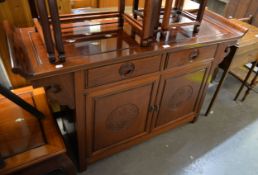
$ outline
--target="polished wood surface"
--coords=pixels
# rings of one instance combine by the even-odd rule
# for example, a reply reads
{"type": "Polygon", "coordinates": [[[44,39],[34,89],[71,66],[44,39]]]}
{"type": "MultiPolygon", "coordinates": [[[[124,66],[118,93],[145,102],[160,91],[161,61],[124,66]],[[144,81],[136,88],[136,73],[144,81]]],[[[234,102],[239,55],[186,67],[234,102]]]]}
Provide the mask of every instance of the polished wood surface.
{"type": "Polygon", "coordinates": [[[184,66],[184,65],[205,59],[213,58],[215,54],[217,47],[216,45],[210,45],[212,46],[207,46],[199,48],[191,49],[187,49],[183,51],[173,52],[169,54],[167,68],[171,68],[180,66],[184,66]]]}
{"type": "MultiPolygon", "coordinates": [[[[46,77],[50,76],[54,73],[64,73],[73,70],[78,70],[82,68],[90,68],[97,64],[112,62],[117,62],[128,59],[128,56],[132,57],[139,55],[138,57],[146,52],[150,55],[153,55],[162,51],[171,51],[182,50],[190,47],[197,47],[206,44],[217,42],[223,42],[225,37],[228,40],[234,40],[241,37],[245,29],[209,11],[206,11],[206,15],[198,37],[192,37],[185,35],[188,33],[181,33],[180,31],[175,35],[169,35],[164,42],[161,40],[150,47],[146,48],[140,48],[138,44],[129,39],[129,35],[124,32],[118,33],[119,35],[114,35],[114,38],[107,36],[100,38],[95,42],[86,42],[79,40],[72,43],[65,43],[65,51],[67,53],[67,60],[59,70],[56,66],[48,63],[47,55],[40,37],[38,33],[34,32],[34,28],[24,28],[17,31],[17,35],[21,40],[20,42],[25,43],[19,47],[25,49],[32,53],[36,50],[36,54],[27,54],[27,61],[31,62],[27,68],[21,70],[26,77],[34,79],[42,77],[46,77]],[[118,52],[116,49],[117,45],[111,43],[122,42],[122,45],[119,45],[120,49],[118,52]],[[168,43],[167,48],[163,48],[164,43],[168,43]],[[222,19],[222,23],[216,23],[216,20],[219,20],[222,19]],[[229,27],[231,24],[233,27],[229,27]],[[32,41],[31,43],[30,37],[32,41]],[[222,36],[224,37],[217,37],[222,36]]],[[[87,27],[79,31],[82,33],[88,31],[87,27]]],[[[104,28],[100,28],[99,30],[104,30],[104,28]]]]}
{"type": "Polygon", "coordinates": [[[147,78],[144,80],[135,81],[130,83],[118,85],[111,89],[105,86],[99,89],[93,90],[89,90],[89,95],[86,96],[86,104],[90,110],[86,110],[87,127],[88,135],[87,139],[89,147],[87,149],[87,153],[88,157],[94,157],[95,154],[104,156],[105,151],[112,150],[112,147],[117,147],[120,145],[130,141],[137,137],[141,137],[149,132],[152,112],[149,109],[149,105],[152,105],[157,87],[157,76],[152,78],[147,78]],[[92,127],[92,133],[89,133],[92,127]],[[91,144],[91,140],[95,141],[91,144]]]}
{"type": "Polygon", "coordinates": [[[28,173],[36,175],[40,172],[43,173],[47,173],[55,169],[67,169],[70,175],[74,175],[75,173],[73,166],[67,158],[65,154],[66,150],[62,139],[49,109],[43,87],[35,90],[31,86],[13,91],[45,114],[46,118],[40,121],[37,120],[32,116],[7,100],[0,95],[1,105],[1,116],[0,120],[5,122],[1,122],[1,136],[0,134],[1,142],[1,154],[4,153],[3,157],[5,162],[4,166],[0,168],[0,174],[24,174],[28,173]],[[60,159],[66,161],[61,164],[56,163],[52,165],[48,164],[50,159],[60,159]],[[66,168],[62,165],[68,166],[66,168]]]}
{"type": "Polygon", "coordinates": [[[203,87],[206,83],[211,64],[209,63],[211,62],[214,57],[210,57],[213,58],[209,60],[205,63],[205,61],[202,66],[198,65],[198,68],[191,67],[190,71],[187,68],[175,70],[170,70],[172,71],[166,73],[162,78],[163,83],[162,88],[160,88],[162,95],[161,95],[159,111],[155,124],[155,129],[156,129],[165,125],[169,125],[177,120],[181,120],[186,116],[195,116],[198,111],[200,96],[203,87]]]}
{"type": "Polygon", "coordinates": [[[66,55],[66,63],[55,65],[49,63],[47,53],[39,33],[35,32],[34,28],[25,28],[13,31],[19,39],[20,51],[28,57],[23,64],[28,66],[20,66],[19,72],[28,79],[36,86],[45,86],[50,101],[60,101],[61,105],[71,106],[69,99],[73,102],[72,106],[75,111],[75,123],[78,145],[80,170],[85,170],[87,164],[91,163],[125,149],[170,129],[186,123],[195,121],[198,117],[207,90],[209,79],[213,71],[224,58],[229,47],[235,44],[245,33],[246,29],[210,11],[206,11],[198,35],[193,36],[192,29],[181,31],[179,27],[177,32],[168,33],[166,37],[157,37],[150,47],[141,47],[139,38],[132,39],[130,25],[125,24],[123,31],[110,23],[103,25],[95,25],[93,29],[85,23],[63,24],[64,44],[66,55]],[[94,30],[107,32],[107,28],[116,29],[112,32],[100,35],[86,36],[87,32],[94,30]],[[68,41],[73,38],[73,42],[68,41]]]}
{"type": "MultiPolygon", "coordinates": [[[[8,20],[9,22],[17,27],[26,27],[33,26],[32,14],[31,13],[29,4],[31,0],[7,0],[5,1],[0,3],[0,38],[1,42],[0,49],[0,56],[3,61],[10,80],[13,87],[14,88],[22,87],[29,84],[23,77],[17,74],[14,74],[11,69],[10,55],[8,53],[8,47],[6,39],[6,37],[2,23],[4,20],[8,20]],[[16,11],[20,13],[13,13],[13,11],[16,11]]],[[[71,8],[69,8],[70,0],[58,0],[59,9],[60,13],[69,13],[71,12],[71,8]]]]}
{"type": "Polygon", "coordinates": [[[87,75],[88,76],[87,83],[87,87],[91,87],[98,86],[105,84],[123,80],[130,78],[131,78],[155,72],[158,72],[160,69],[161,60],[161,56],[159,54],[158,56],[154,56],[152,57],[139,60],[133,60],[129,62],[115,64],[101,67],[93,69],[88,70],[87,75]],[[106,74],[108,71],[109,75],[107,77],[106,74]]]}

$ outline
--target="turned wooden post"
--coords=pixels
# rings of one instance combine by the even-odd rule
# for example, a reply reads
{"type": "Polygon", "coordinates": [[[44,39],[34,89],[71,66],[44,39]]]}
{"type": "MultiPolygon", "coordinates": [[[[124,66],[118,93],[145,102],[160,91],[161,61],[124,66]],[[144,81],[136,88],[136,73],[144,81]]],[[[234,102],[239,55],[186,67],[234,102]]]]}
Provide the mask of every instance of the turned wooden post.
{"type": "Polygon", "coordinates": [[[139,8],[139,0],[133,0],[133,4],[132,13],[134,14],[134,18],[137,19],[137,14],[135,13],[139,8]]]}
{"type": "Polygon", "coordinates": [[[175,9],[179,12],[181,12],[183,9],[184,4],[184,0],[176,0],[175,3],[175,9]]]}
{"type": "Polygon", "coordinates": [[[58,52],[59,61],[62,62],[66,61],[65,60],[65,56],[64,47],[62,36],[61,25],[59,17],[58,7],[57,2],[56,0],[48,0],[49,9],[51,16],[51,23],[53,27],[54,35],[55,40],[56,48],[58,52]]]}
{"type": "Polygon", "coordinates": [[[194,33],[198,33],[199,32],[199,28],[203,18],[206,6],[208,1],[206,0],[202,0],[202,3],[201,1],[200,5],[197,15],[196,21],[200,22],[199,23],[198,25],[195,25],[194,29],[194,33]]]}
{"type": "Polygon", "coordinates": [[[123,15],[125,11],[125,0],[119,0],[119,5],[118,9],[119,13],[119,27],[123,27],[124,23],[123,15]]]}
{"type": "Polygon", "coordinates": [[[155,26],[157,26],[155,19],[158,17],[154,15],[159,15],[160,13],[161,12],[157,10],[161,10],[157,7],[160,7],[160,0],[147,0],[149,1],[145,1],[144,15],[143,18],[143,26],[142,39],[141,44],[142,46],[146,46],[150,45],[150,44],[153,40],[153,36],[155,32],[155,26]]]}
{"type": "Polygon", "coordinates": [[[47,50],[48,56],[50,63],[55,63],[56,59],[55,60],[55,55],[54,46],[51,33],[49,22],[47,10],[45,1],[43,0],[36,0],[38,10],[38,14],[40,19],[41,24],[44,37],[45,45],[47,50]]]}
{"type": "Polygon", "coordinates": [[[160,20],[161,8],[162,4],[162,0],[159,0],[158,5],[154,7],[154,13],[157,15],[154,15],[153,20],[155,23],[155,27],[154,25],[155,32],[157,30],[160,24],[159,22],[160,20]]]}
{"type": "Polygon", "coordinates": [[[166,2],[164,12],[162,24],[162,30],[163,30],[165,31],[169,29],[170,17],[172,8],[173,0],[166,0],[166,2]]]}

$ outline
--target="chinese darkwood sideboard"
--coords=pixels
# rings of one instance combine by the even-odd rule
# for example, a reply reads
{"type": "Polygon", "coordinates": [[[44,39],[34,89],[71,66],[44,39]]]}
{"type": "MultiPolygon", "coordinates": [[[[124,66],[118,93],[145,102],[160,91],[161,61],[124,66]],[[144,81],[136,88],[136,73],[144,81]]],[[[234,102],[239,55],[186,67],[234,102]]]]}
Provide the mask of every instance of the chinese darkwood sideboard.
{"type": "MultiPolygon", "coordinates": [[[[214,13],[206,10],[199,32],[195,37],[187,37],[187,31],[178,31],[167,36],[165,40],[156,40],[150,47],[142,47],[123,30],[113,34],[91,41],[71,42],[65,43],[66,62],[58,65],[50,64],[40,35],[34,27],[17,29],[9,28],[8,39],[11,46],[11,56],[13,63],[13,70],[27,78],[36,87],[42,86],[46,89],[49,101],[66,106],[75,111],[74,119],[77,136],[80,170],[84,170],[88,164],[113,154],[175,127],[187,123],[195,121],[199,115],[211,76],[213,71],[230,51],[231,46],[236,45],[238,40],[247,30],[214,13]]],[[[73,32],[67,26],[66,33],[73,32]]]]}

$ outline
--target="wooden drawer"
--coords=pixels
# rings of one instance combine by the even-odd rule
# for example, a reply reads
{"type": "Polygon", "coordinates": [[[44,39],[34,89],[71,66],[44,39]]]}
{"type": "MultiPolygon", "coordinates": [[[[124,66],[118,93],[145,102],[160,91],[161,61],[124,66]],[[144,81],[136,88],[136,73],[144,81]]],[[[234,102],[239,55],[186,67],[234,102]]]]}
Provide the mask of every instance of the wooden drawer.
{"type": "Polygon", "coordinates": [[[93,87],[102,85],[130,78],[146,74],[156,72],[160,70],[161,59],[161,55],[157,55],[159,56],[155,56],[142,59],[138,60],[128,61],[127,62],[110,65],[97,68],[88,70],[88,78],[87,87],[93,87]]]}
{"type": "Polygon", "coordinates": [[[184,65],[188,63],[191,63],[196,61],[206,59],[215,57],[214,56],[216,51],[217,45],[211,45],[213,46],[208,46],[204,47],[191,49],[175,52],[169,54],[167,64],[167,68],[171,68],[184,65]]]}

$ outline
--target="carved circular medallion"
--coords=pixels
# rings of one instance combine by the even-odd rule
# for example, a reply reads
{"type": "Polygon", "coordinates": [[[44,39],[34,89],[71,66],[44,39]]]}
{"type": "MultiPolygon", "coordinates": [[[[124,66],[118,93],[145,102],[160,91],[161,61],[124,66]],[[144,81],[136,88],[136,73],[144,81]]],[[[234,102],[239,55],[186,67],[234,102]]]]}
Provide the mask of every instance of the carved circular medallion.
{"type": "Polygon", "coordinates": [[[184,104],[184,102],[185,102],[191,98],[193,94],[193,88],[189,85],[188,85],[177,89],[171,97],[169,101],[168,105],[171,110],[175,110],[184,104]]]}
{"type": "Polygon", "coordinates": [[[139,109],[136,105],[132,104],[125,104],[127,105],[122,105],[113,110],[108,117],[106,121],[106,126],[109,130],[114,131],[120,131],[126,129],[132,125],[135,121],[135,120],[138,116],[139,112],[139,109]]]}

